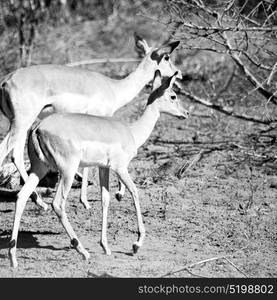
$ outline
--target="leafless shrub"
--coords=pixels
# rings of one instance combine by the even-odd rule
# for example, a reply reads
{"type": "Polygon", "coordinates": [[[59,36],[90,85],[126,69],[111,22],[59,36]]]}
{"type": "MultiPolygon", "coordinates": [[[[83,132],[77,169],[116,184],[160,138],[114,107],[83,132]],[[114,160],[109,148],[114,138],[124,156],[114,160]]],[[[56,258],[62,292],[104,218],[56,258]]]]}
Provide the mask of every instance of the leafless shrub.
{"type": "Polygon", "coordinates": [[[167,27],[171,38],[181,40],[183,52],[190,56],[203,51],[213,53],[220,57],[225,57],[232,61],[234,66],[230,71],[228,75],[224,74],[221,78],[213,78],[213,74],[208,74],[205,79],[208,86],[204,86],[204,97],[183,86],[180,92],[192,101],[204,105],[228,115],[249,121],[265,124],[276,122],[276,118],[272,114],[264,113],[262,117],[256,117],[240,112],[235,112],[227,100],[231,98],[238,104],[248,99],[254,107],[254,96],[265,99],[264,105],[274,107],[277,103],[277,86],[276,82],[277,72],[277,54],[276,50],[277,44],[277,22],[276,1],[270,1],[230,0],[226,1],[208,0],[204,1],[200,0],[167,0],[162,14],[158,17],[147,16],[153,18],[167,27]],[[240,86],[234,86],[234,76],[242,85],[243,95],[238,98],[235,89],[240,86]]]}

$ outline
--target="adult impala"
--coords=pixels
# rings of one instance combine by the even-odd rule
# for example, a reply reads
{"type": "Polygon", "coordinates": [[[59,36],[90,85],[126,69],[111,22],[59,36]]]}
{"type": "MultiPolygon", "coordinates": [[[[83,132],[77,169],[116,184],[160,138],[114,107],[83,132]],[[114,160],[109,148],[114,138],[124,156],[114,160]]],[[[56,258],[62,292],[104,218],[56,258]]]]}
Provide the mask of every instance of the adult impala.
{"type": "Polygon", "coordinates": [[[137,189],[130,176],[127,169],[130,162],[136,155],[139,147],[148,139],[161,113],[166,113],[187,119],[188,113],[181,104],[175,93],[171,88],[178,73],[167,79],[161,86],[160,81],[160,72],[156,71],[153,86],[155,90],[149,97],[146,108],[143,114],[138,120],[131,124],[126,123],[112,118],[95,116],[83,114],[53,114],[40,122],[31,132],[29,137],[28,148],[31,165],[30,175],[17,197],[13,229],[9,249],[9,254],[12,267],[17,267],[16,246],[20,220],[28,198],[41,180],[50,169],[59,171],[60,178],[53,202],[53,208],[70,238],[71,244],[86,260],[90,257],[88,251],[84,248],[73,229],[67,217],[65,209],[66,199],[70,190],[75,174],[79,166],[87,167],[95,165],[99,166],[99,175],[101,191],[103,213],[102,218],[102,231],[100,243],[106,254],[111,254],[107,240],[107,217],[110,198],[109,191],[109,169],[113,170],[130,192],[135,205],[138,224],[138,240],[132,245],[135,253],[142,246],[145,235],[145,231],[140,208],[137,189]]]}
{"type": "MultiPolygon", "coordinates": [[[[160,70],[162,76],[172,76],[177,70],[180,77],[182,73],[172,64],[169,56],[175,48],[179,45],[179,41],[172,42],[157,48],[151,48],[144,39],[135,34],[135,38],[136,46],[139,52],[144,54],[145,56],[136,69],[125,78],[121,80],[112,79],[99,73],[77,68],[58,65],[38,65],[19,69],[5,77],[0,84],[0,108],[4,114],[10,121],[10,128],[8,133],[0,145],[0,168],[7,154],[13,149],[12,159],[25,182],[28,177],[24,165],[24,147],[28,130],[38,116],[45,116],[55,112],[70,112],[90,114],[101,116],[111,116],[120,108],[132,100],[153,77],[156,70],[160,70]]],[[[82,185],[81,200],[88,209],[89,205],[86,196],[86,182],[82,185]]],[[[39,198],[37,194],[32,194],[38,205],[46,209],[47,205],[39,198]]],[[[86,180],[88,171],[87,169],[84,177],[86,180]]]]}

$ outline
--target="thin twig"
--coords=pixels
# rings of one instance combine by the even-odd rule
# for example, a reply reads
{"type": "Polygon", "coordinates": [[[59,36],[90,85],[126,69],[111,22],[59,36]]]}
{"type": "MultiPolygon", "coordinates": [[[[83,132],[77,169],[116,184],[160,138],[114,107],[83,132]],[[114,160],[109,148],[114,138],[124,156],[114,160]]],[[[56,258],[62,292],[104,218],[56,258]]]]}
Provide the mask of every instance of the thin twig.
{"type": "Polygon", "coordinates": [[[241,270],[230,260],[226,257],[222,258],[224,259],[229,263],[242,274],[247,278],[249,278],[249,277],[246,273],[241,270]]]}
{"type": "Polygon", "coordinates": [[[182,178],[183,174],[191,168],[193,164],[194,164],[200,160],[204,151],[202,148],[192,159],[189,163],[189,165],[187,162],[182,166],[179,169],[176,174],[176,176],[180,179],[182,178]]]}
{"type": "Polygon", "coordinates": [[[238,114],[236,113],[232,110],[217,104],[212,103],[209,101],[205,99],[203,99],[183,89],[182,91],[178,91],[177,93],[185,96],[190,100],[201,104],[211,108],[227,115],[230,116],[244,120],[254,122],[263,124],[268,125],[273,121],[269,120],[263,120],[259,119],[243,114],[238,114]]]}
{"type": "MultiPolygon", "coordinates": [[[[243,27],[231,26],[227,27],[215,26],[205,26],[197,25],[194,23],[190,23],[186,22],[182,17],[181,19],[178,23],[182,22],[183,26],[188,28],[189,29],[200,31],[213,31],[214,33],[230,31],[231,32],[241,31],[258,32],[276,32],[277,30],[277,26],[267,27],[243,27]]],[[[156,21],[157,21],[157,18],[149,15],[140,13],[139,15],[142,16],[146,17],[151,20],[156,21]]],[[[163,25],[168,27],[169,25],[173,26],[167,22],[166,22],[159,20],[159,22],[163,25]]]]}
{"type": "Polygon", "coordinates": [[[242,61],[237,53],[233,51],[233,47],[232,46],[231,41],[227,35],[226,32],[223,32],[222,37],[225,41],[226,43],[226,47],[227,47],[229,51],[228,51],[230,56],[243,73],[251,84],[256,88],[258,92],[264,96],[268,101],[269,98],[273,104],[277,105],[277,100],[273,93],[272,92],[265,89],[262,84],[252,72],[246,66],[242,61]]]}
{"type": "Polygon", "coordinates": [[[277,156],[275,155],[271,156],[259,154],[255,152],[254,151],[253,149],[251,153],[250,151],[252,150],[248,148],[235,143],[233,143],[232,146],[234,146],[240,149],[246,154],[250,156],[253,156],[258,158],[267,159],[271,158],[272,159],[277,159],[277,156]]]}
{"type": "Polygon", "coordinates": [[[197,265],[198,265],[212,261],[223,259],[227,258],[225,257],[227,256],[218,256],[220,257],[215,257],[203,260],[195,263],[189,264],[182,268],[174,271],[169,272],[158,277],[164,277],[178,273],[183,271],[187,271],[188,268],[191,268],[197,265]]]}
{"type": "MultiPolygon", "coordinates": [[[[174,271],[169,272],[163,275],[159,276],[159,278],[161,278],[178,273],[184,271],[188,271],[186,272],[191,273],[189,269],[190,268],[191,268],[198,265],[212,261],[223,259],[227,261],[230,264],[238,271],[242,274],[247,278],[251,277],[243,271],[237,266],[229,259],[225,256],[218,256],[220,257],[215,257],[200,261],[195,263],[189,264],[182,268],[174,271]]],[[[203,276],[196,275],[196,276],[201,277],[203,276]]]]}
{"type": "Polygon", "coordinates": [[[273,78],[273,76],[277,71],[277,62],[276,62],[273,67],[271,72],[267,80],[267,85],[270,85],[273,78]]]}

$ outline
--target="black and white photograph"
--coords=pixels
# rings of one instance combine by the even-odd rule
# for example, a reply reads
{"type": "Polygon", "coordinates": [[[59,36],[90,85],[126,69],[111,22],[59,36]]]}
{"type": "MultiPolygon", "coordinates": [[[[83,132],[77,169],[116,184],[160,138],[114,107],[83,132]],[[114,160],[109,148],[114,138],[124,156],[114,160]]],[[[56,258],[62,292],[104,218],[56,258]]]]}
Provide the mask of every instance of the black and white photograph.
{"type": "MultiPolygon", "coordinates": [[[[273,0],[101,0],[0,0],[0,278],[90,278],[92,283],[95,278],[161,278],[166,279],[183,278],[254,278],[273,279],[277,276],[277,2],[273,0]]],[[[261,285],[229,286],[227,293],[273,294],[274,286],[261,285]]],[[[148,286],[140,286],[136,293],[164,293],[148,286]]],[[[215,288],[200,293],[223,293],[215,288]]],[[[180,287],[179,293],[189,293],[180,287]]]]}

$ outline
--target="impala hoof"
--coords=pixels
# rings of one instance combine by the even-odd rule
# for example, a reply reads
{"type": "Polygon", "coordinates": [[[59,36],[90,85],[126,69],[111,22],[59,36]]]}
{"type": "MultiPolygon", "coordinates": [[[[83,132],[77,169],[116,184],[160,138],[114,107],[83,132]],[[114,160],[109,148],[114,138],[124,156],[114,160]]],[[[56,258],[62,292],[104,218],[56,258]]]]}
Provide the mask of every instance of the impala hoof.
{"type": "Polygon", "coordinates": [[[120,193],[116,193],[115,196],[116,199],[120,202],[122,199],[122,195],[120,193]]]}
{"type": "Polygon", "coordinates": [[[139,248],[141,247],[139,246],[135,243],[134,245],[133,243],[133,253],[136,254],[137,253],[139,248]]]}

